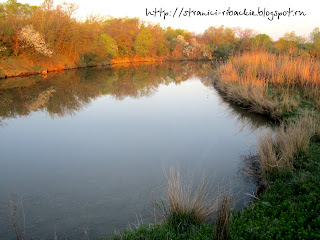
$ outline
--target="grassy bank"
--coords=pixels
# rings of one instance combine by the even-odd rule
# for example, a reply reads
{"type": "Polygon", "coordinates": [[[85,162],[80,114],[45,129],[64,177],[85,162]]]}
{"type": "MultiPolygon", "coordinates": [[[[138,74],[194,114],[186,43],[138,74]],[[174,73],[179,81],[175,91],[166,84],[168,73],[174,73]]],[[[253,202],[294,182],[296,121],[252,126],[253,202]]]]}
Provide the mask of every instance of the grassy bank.
{"type": "Polygon", "coordinates": [[[261,194],[258,201],[250,205],[236,215],[232,220],[232,227],[230,239],[320,239],[320,219],[319,215],[320,209],[320,201],[319,197],[320,193],[320,143],[319,139],[313,138],[310,144],[307,154],[298,158],[294,161],[295,171],[288,171],[276,174],[269,174],[267,178],[270,184],[270,186],[265,194],[261,194]]]}
{"type": "Polygon", "coordinates": [[[320,111],[320,62],[309,57],[294,57],[287,55],[276,55],[264,52],[257,52],[255,53],[247,53],[237,57],[233,57],[226,63],[218,67],[216,86],[227,99],[253,112],[267,115],[276,120],[278,120],[303,114],[305,109],[320,111]]]}
{"type": "MultiPolygon", "coordinates": [[[[127,231],[108,239],[320,239],[320,201],[319,197],[320,191],[320,127],[319,123],[320,75],[320,69],[319,62],[309,58],[272,55],[268,53],[251,53],[231,59],[217,69],[218,77],[215,84],[225,98],[251,111],[269,116],[280,123],[273,131],[259,137],[257,154],[246,162],[245,172],[256,179],[258,186],[257,193],[253,196],[255,201],[244,209],[236,213],[231,217],[232,209],[229,196],[224,196],[215,206],[214,215],[216,220],[214,224],[209,224],[207,218],[189,222],[190,216],[196,216],[195,212],[183,209],[176,221],[171,221],[175,211],[169,207],[169,212],[162,222],[127,231]]],[[[172,191],[179,195],[179,190],[173,188],[172,191]]],[[[184,201],[177,199],[180,204],[184,201]]]]}
{"type": "Polygon", "coordinates": [[[49,60],[47,59],[41,59],[35,60],[28,57],[21,56],[17,57],[8,57],[0,59],[0,79],[5,78],[31,75],[42,74],[49,72],[53,72],[78,68],[96,66],[101,66],[117,64],[128,63],[153,62],[161,62],[165,59],[161,58],[154,58],[148,57],[144,58],[134,57],[130,58],[128,57],[116,58],[109,60],[104,60],[104,59],[88,61],[83,62],[75,61],[64,56],[56,55],[49,60]]]}
{"type": "MultiPolygon", "coordinates": [[[[267,115],[281,123],[273,133],[269,132],[258,138],[258,184],[263,193],[255,197],[259,200],[250,205],[236,215],[232,220],[230,239],[320,239],[320,219],[318,214],[320,210],[320,201],[318,197],[320,192],[319,178],[320,174],[320,127],[319,123],[320,91],[320,62],[307,57],[293,57],[286,55],[278,56],[267,53],[252,53],[236,57],[218,68],[218,79],[215,83],[217,87],[227,99],[236,103],[253,112],[267,115]]],[[[245,171],[254,175],[257,174],[257,164],[253,162],[253,170],[245,171]]]]}
{"type": "Polygon", "coordinates": [[[72,69],[81,67],[73,61],[69,59],[67,59],[62,56],[56,56],[49,61],[44,59],[32,60],[30,58],[22,56],[18,57],[6,57],[0,59],[0,78],[5,78],[23,76],[41,74],[48,71],[52,72],[53,71],[59,71],[68,69],[72,69]]]}

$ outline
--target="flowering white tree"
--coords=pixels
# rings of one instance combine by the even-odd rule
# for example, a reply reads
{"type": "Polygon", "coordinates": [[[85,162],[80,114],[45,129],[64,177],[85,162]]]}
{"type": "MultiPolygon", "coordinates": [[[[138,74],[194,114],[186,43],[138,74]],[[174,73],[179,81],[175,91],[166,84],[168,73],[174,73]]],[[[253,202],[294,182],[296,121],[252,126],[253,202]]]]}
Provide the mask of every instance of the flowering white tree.
{"type": "Polygon", "coordinates": [[[0,46],[0,52],[2,52],[8,49],[4,46],[0,46]]]}
{"type": "Polygon", "coordinates": [[[43,37],[36,31],[34,29],[32,25],[28,25],[24,27],[19,31],[19,39],[24,42],[30,47],[33,47],[36,51],[37,52],[45,56],[50,57],[52,56],[53,52],[52,50],[48,48],[43,37]]]}

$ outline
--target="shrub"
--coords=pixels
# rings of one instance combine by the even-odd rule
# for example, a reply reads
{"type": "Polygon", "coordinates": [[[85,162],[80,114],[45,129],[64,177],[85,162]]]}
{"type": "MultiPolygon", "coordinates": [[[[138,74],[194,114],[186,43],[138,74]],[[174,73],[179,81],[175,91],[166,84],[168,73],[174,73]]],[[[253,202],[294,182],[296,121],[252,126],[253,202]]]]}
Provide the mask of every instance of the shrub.
{"type": "Polygon", "coordinates": [[[28,47],[34,48],[36,52],[48,57],[51,57],[53,53],[54,52],[50,49],[49,48],[45,42],[44,38],[39,34],[41,33],[36,32],[32,26],[33,25],[27,25],[20,30],[19,35],[19,39],[24,42],[25,42],[28,47]]]}

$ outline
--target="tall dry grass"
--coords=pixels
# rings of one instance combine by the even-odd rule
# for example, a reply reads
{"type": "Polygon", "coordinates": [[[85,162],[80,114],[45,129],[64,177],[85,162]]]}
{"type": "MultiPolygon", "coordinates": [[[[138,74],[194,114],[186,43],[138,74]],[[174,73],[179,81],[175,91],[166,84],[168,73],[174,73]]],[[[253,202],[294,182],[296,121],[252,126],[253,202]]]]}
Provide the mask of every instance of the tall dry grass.
{"type": "Polygon", "coordinates": [[[276,55],[265,52],[256,52],[254,53],[246,53],[240,56],[233,57],[229,61],[218,68],[218,76],[217,87],[231,100],[257,113],[267,114],[276,119],[280,119],[285,113],[296,110],[301,103],[301,94],[312,102],[316,108],[320,108],[320,61],[305,57],[293,57],[285,55],[276,55]]]}
{"type": "Polygon", "coordinates": [[[215,239],[220,240],[228,239],[229,237],[231,228],[232,212],[233,207],[232,200],[231,196],[226,195],[222,195],[219,200],[218,211],[217,219],[215,223],[215,239]]]}
{"type": "Polygon", "coordinates": [[[200,181],[196,186],[194,181],[191,177],[188,181],[183,181],[181,176],[179,167],[172,167],[165,173],[167,185],[165,191],[167,196],[168,204],[168,209],[165,213],[165,216],[168,221],[174,224],[178,222],[184,221],[193,224],[199,223],[203,223],[207,221],[212,217],[216,210],[216,202],[211,193],[209,187],[209,183],[203,175],[200,181]]]}
{"type": "Polygon", "coordinates": [[[233,208],[233,197],[231,193],[231,189],[221,188],[212,191],[210,183],[203,175],[199,182],[195,183],[193,175],[187,179],[181,176],[179,166],[174,166],[165,171],[166,181],[166,186],[165,191],[167,198],[167,207],[162,200],[162,205],[160,208],[162,214],[165,219],[166,223],[173,227],[178,231],[185,231],[190,228],[191,225],[196,225],[209,222],[209,220],[213,220],[216,215],[215,227],[216,227],[215,231],[217,239],[226,239],[229,235],[231,223],[231,219],[233,208]]]}
{"type": "Polygon", "coordinates": [[[276,171],[291,170],[294,168],[294,161],[295,157],[304,154],[307,152],[311,137],[316,134],[317,125],[317,121],[310,114],[306,114],[305,116],[295,121],[292,121],[286,124],[282,123],[279,127],[275,129],[274,134],[270,131],[263,135],[258,138],[258,145],[259,159],[263,173],[268,173],[276,171]]]}
{"type": "Polygon", "coordinates": [[[216,85],[225,95],[228,99],[237,104],[245,108],[257,113],[262,114],[266,114],[278,120],[281,116],[281,111],[279,111],[279,107],[280,103],[277,98],[273,98],[268,95],[268,89],[265,87],[257,86],[249,84],[234,84],[230,82],[218,82],[216,85]]]}
{"type": "Polygon", "coordinates": [[[273,169],[277,169],[282,168],[284,164],[281,164],[281,167],[280,165],[278,157],[276,151],[276,146],[274,138],[273,140],[272,132],[268,131],[266,134],[258,137],[258,145],[259,159],[261,166],[263,172],[266,173],[272,171],[273,169]]]}
{"type": "Polygon", "coordinates": [[[320,87],[320,62],[311,58],[305,57],[293,57],[286,55],[276,55],[265,52],[254,52],[252,53],[248,53],[233,58],[225,64],[220,67],[219,70],[220,75],[223,81],[227,81],[240,82],[246,84],[252,84],[260,86],[265,86],[270,83],[282,85],[298,85],[301,87],[309,86],[316,87],[314,86],[320,87]]]}

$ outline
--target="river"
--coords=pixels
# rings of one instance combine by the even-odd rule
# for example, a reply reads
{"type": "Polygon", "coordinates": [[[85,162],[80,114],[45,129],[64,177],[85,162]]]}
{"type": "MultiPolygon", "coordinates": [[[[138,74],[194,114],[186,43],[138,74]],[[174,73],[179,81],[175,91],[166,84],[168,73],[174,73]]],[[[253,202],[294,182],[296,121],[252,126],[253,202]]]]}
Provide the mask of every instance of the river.
{"type": "Polygon", "coordinates": [[[1,204],[0,227],[0,239],[16,239],[10,220],[8,203],[16,202],[20,223],[21,232],[25,232],[30,237],[52,239],[56,236],[60,239],[87,238],[95,238],[105,236],[142,222],[146,224],[153,222],[153,202],[163,197],[163,187],[165,183],[164,172],[169,166],[178,165],[184,175],[193,175],[197,180],[204,172],[214,188],[225,184],[231,187],[236,196],[236,208],[241,208],[250,200],[246,193],[253,193],[255,185],[245,180],[239,172],[242,156],[255,151],[257,135],[271,126],[267,120],[236,107],[224,100],[213,86],[214,72],[211,64],[206,62],[178,62],[176,63],[150,63],[131,65],[117,65],[111,68],[89,68],[48,74],[48,76],[35,76],[0,80],[0,200],[1,204]]]}

